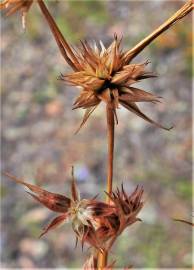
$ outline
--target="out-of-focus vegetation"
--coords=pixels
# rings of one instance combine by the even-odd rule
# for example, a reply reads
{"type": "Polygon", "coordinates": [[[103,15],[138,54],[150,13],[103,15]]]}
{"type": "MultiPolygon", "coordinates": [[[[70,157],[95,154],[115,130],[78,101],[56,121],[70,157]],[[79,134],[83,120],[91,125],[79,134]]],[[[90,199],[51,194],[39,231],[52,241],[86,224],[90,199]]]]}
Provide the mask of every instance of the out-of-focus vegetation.
{"type": "MultiPolygon", "coordinates": [[[[184,224],[173,222],[171,217],[190,219],[192,213],[191,196],[191,34],[191,15],[158,39],[133,62],[142,62],[148,59],[152,62],[149,68],[159,74],[159,78],[147,80],[139,86],[165,98],[162,104],[150,106],[143,105],[148,114],[166,124],[174,123],[174,129],[169,132],[157,129],[121,108],[118,113],[119,121],[116,132],[114,187],[122,183],[130,193],[137,183],[144,186],[146,204],[140,216],[143,221],[126,230],[115,245],[111,258],[117,258],[117,267],[132,265],[141,268],[182,268],[191,267],[192,248],[190,227],[184,224]]],[[[72,111],[71,105],[79,90],[67,86],[56,78],[61,73],[66,73],[70,71],[59,52],[44,19],[40,15],[38,8],[34,5],[27,17],[27,33],[22,33],[20,18],[16,16],[8,18],[2,17],[2,124],[2,145],[3,169],[23,178],[27,181],[36,183],[54,192],[68,192],[70,184],[70,166],[74,164],[79,186],[84,196],[92,197],[101,191],[100,197],[104,197],[106,173],[106,132],[105,109],[102,105],[91,118],[86,127],[77,136],[73,135],[82,118],[83,110],[72,111]]],[[[3,179],[1,190],[2,206],[2,229],[1,238],[3,267],[37,268],[46,267],[80,267],[87,254],[87,247],[82,254],[80,246],[74,250],[74,240],[70,225],[66,225],[38,240],[41,229],[50,219],[52,214],[33,201],[26,195],[22,189],[7,179],[3,179]]],[[[79,45],[79,39],[100,40],[109,45],[115,32],[123,36],[123,47],[129,48],[150,32],[173,13],[180,6],[181,2],[155,1],[47,1],[49,7],[65,37],[74,45],[79,45]]]]}

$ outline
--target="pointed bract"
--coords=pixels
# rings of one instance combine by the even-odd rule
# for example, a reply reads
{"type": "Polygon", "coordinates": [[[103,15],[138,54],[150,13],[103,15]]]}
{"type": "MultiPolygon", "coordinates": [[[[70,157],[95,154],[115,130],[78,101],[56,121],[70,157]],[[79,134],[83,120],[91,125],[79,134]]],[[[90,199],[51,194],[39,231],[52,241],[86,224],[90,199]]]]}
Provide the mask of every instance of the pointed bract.
{"type": "Polygon", "coordinates": [[[40,234],[39,238],[46,234],[49,230],[52,230],[56,228],[60,225],[66,221],[68,216],[66,212],[65,214],[58,216],[52,220],[52,222],[45,228],[44,229],[42,233],[40,234]]]}
{"type": "Polygon", "coordinates": [[[47,191],[39,187],[40,186],[30,184],[25,182],[21,179],[18,178],[14,176],[9,173],[4,173],[4,175],[5,175],[14,181],[25,186],[31,191],[34,193],[32,193],[28,192],[33,198],[48,208],[53,211],[62,213],[67,212],[70,206],[71,200],[67,197],[63,195],[50,192],[47,191]]]}

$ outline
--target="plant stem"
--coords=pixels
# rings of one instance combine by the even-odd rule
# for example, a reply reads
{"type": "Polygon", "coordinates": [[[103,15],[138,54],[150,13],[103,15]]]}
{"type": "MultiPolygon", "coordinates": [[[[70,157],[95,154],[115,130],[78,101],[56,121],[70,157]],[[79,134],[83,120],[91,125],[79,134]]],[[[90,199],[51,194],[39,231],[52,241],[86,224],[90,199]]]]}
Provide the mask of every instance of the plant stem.
{"type": "Polygon", "coordinates": [[[154,40],[159,36],[165,31],[178,21],[185,17],[185,16],[193,10],[194,6],[194,4],[192,0],[189,0],[174,14],[162,24],[154,31],[149,35],[141,41],[135,46],[127,52],[125,56],[126,62],[129,62],[154,40]]]}
{"type": "MultiPolygon", "coordinates": [[[[114,150],[114,113],[112,107],[108,106],[110,105],[108,103],[106,108],[107,116],[107,131],[108,149],[108,155],[107,174],[107,193],[111,194],[112,192],[113,173],[113,168],[114,150]]],[[[109,203],[110,203],[110,198],[107,196],[106,202],[109,203]]]]}
{"type": "Polygon", "coordinates": [[[102,252],[104,253],[99,252],[98,255],[98,270],[104,270],[105,266],[106,268],[107,263],[107,259],[108,255],[107,251],[102,252]]]}
{"type": "MultiPolygon", "coordinates": [[[[111,194],[112,192],[113,173],[113,169],[114,151],[114,112],[112,108],[108,103],[106,107],[107,123],[107,133],[108,149],[107,176],[107,187],[106,189],[107,193],[111,194]]],[[[102,270],[106,267],[108,259],[108,251],[104,251],[103,253],[99,253],[98,256],[98,269],[101,270],[102,270]]],[[[110,198],[107,196],[106,202],[109,203],[110,203],[110,198]]]]}

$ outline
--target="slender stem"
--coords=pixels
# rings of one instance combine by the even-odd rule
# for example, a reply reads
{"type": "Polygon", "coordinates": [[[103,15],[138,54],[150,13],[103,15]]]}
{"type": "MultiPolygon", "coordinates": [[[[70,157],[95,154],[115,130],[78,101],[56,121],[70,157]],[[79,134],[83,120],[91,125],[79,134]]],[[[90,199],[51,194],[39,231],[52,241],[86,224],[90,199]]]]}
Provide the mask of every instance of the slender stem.
{"type": "Polygon", "coordinates": [[[174,14],[162,24],[154,31],[149,35],[141,41],[135,46],[127,52],[126,51],[125,57],[125,61],[128,62],[130,61],[146,47],[154,40],[165,31],[168,29],[179,20],[185,17],[188,13],[192,11],[194,7],[194,4],[192,0],[189,0],[174,14]]]}
{"type": "MultiPolygon", "coordinates": [[[[114,113],[112,108],[111,108],[108,103],[106,108],[107,116],[107,131],[108,149],[108,157],[107,174],[107,193],[111,194],[112,192],[113,173],[113,168],[114,150],[114,113]]],[[[110,199],[107,195],[107,203],[110,203],[110,199]]]]}
{"type": "Polygon", "coordinates": [[[104,270],[107,264],[108,255],[107,251],[102,252],[104,253],[99,252],[98,257],[98,268],[96,269],[100,270],[104,270]]]}
{"type": "MultiPolygon", "coordinates": [[[[113,170],[114,150],[114,113],[112,108],[108,103],[106,108],[107,118],[107,130],[108,150],[108,155],[107,174],[107,186],[106,190],[109,195],[112,191],[113,174],[113,170]]],[[[98,268],[99,270],[103,270],[106,267],[108,259],[108,252],[106,251],[102,252],[104,253],[99,253],[98,258],[98,268]]],[[[109,203],[110,203],[110,198],[107,196],[106,202],[109,203]]]]}

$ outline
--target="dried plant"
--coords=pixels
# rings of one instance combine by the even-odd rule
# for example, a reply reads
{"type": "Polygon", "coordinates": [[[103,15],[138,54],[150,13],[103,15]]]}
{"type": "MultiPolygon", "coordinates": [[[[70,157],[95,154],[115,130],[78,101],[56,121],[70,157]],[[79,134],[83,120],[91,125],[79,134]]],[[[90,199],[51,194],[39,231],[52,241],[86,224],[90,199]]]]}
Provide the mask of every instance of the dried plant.
{"type": "Polygon", "coordinates": [[[23,185],[28,188],[32,192],[28,192],[33,198],[46,207],[51,210],[57,213],[60,213],[43,231],[40,236],[41,237],[49,231],[57,227],[61,224],[65,222],[72,222],[72,227],[77,237],[83,242],[92,242],[95,247],[98,239],[97,238],[94,242],[93,237],[94,239],[93,231],[101,226],[101,220],[107,216],[112,215],[115,211],[114,207],[102,202],[98,201],[94,199],[81,199],[73,176],[71,187],[71,199],[63,195],[49,192],[39,187],[40,186],[30,184],[8,173],[5,173],[6,176],[18,183],[23,185]]]}
{"type": "MultiPolygon", "coordinates": [[[[142,200],[143,188],[137,187],[131,195],[127,195],[122,185],[120,190],[112,191],[113,173],[114,141],[114,135],[115,123],[118,123],[117,110],[120,105],[152,124],[156,126],[168,130],[172,127],[167,128],[151,119],[140,110],[137,103],[142,102],[147,102],[156,103],[160,102],[160,97],[141,89],[131,86],[135,83],[148,78],[157,77],[154,73],[147,70],[146,67],[149,62],[135,64],[131,62],[141,51],[160,35],[193,10],[193,1],[189,0],[177,12],[154,31],[131,49],[124,51],[121,47],[121,41],[115,33],[113,42],[106,48],[101,41],[90,45],[87,41],[81,41],[81,46],[76,49],[70,46],[60,31],[54,19],[47,8],[43,0],[36,0],[47,22],[64,59],[74,71],[68,74],[62,74],[59,78],[66,83],[80,88],[81,90],[73,105],[73,109],[82,108],[86,110],[80,126],[78,130],[85,124],[92,113],[101,102],[106,103],[107,136],[108,152],[106,202],[97,201],[96,198],[88,199],[81,199],[72,173],[71,198],[62,195],[49,192],[35,185],[29,184],[7,173],[7,176],[18,183],[27,187],[32,192],[28,192],[33,198],[46,207],[55,212],[60,213],[42,232],[41,236],[65,222],[70,222],[75,233],[76,239],[81,241],[82,246],[86,243],[92,247],[93,251],[84,265],[84,269],[112,269],[114,263],[108,265],[108,253],[117,238],[123,231],[127,227],[140,220],[137,216],[144,204],[142,200]]],[[[25,26],[25,17],[34,0],[6,0],[1,3],[0,8],[8,9],[7,16],[19,11],[22,13],[23,26],[25,26]]],[[[191,223],[180,220],[178,220],[187,223],[191,223]]]]}
{"type": "MultiPolygon", "coordinates": [[[[34,199],[49,209],[61,215],[54,218],[48,226],[46,226],[40,236],[41,237],[47,233],[47,232],[56,228],[60,225],[64,223],[70,222],[76,235],[76,239],[81,241],[82,248],[85,242],[87,243],[101,252],[109,251],[117,237],[121,234],[124,229],[136,222],[141,220],[137,216],[143,205],[142,197],[143,193],[143,189],[137,187],[133,193],[129,196],[125,193],[123,185],[121,191],[118,188],[117,191],[110,194],[107,193],[111,200],[111,204],[106,203],[96,200],[96,198],[90,199],[81,199],[74,177],[72,172],[71,199],[63,195],[49,192],[36,185],[30,184],[8,173],[3,173],[8,177],[18,183],[27,187],[31,192],[27,191],[34,199]]],[[[87,262],[91,264],[91,259],[87,262]]]]}
{"type": "Polygon", "coordinates": [[[95,43],[93,49],[86,41],[82,43],[82,49],[75,54],[81,67],[76,72],[65,75],[61,75],[61,79],[66,82],[76,86],[81,86],[83,89],[74,104],[73,109],[81,108],[86,109],[84,117],[79,129],[85,124],[91,114],[102,101],[104,101],[108,108],[111,109],[114,114],[115,119],[118,123],[116,109],[119,109],[119,105],[122,105],[123,107],[139,116],[145,120],[161,128],[169,130],[171,128],[165,128],[160,124],[155,122],[143,113],[138,107],[136,103],[139,102],[150,102],[155,103],[160,102],[160,98],[152,94],[140,89],[130,86],[133,84],[147,78],[151,78],[156,76],[151,72],[147,72],[145,68],[149,61],[141,64],[128,64],[125,60],[125,53],[120,48],[121,40],[118,40],[116,34],[113,43],[106,49],[101,41],[100,43],[101,49],[99,49],[95,43]]]}
{"type": "Polygon", "coordinates": [[[85,124],[91,114],[96,108],[101,101],[104,101],[114,114],[117,122],[116,109],[119,109],[119,104],[149,122],[157,126],[168,130],[172,128],[165,128],[160,124],[155,122],[143,113],[141,112],[136,103],[139,102],[151,102],[153,103],[160,102],[160,98],[148,92],[131,86],[133,84],[144,79],[155,77],[156,75],[151,72],[146,71],[145,67],[149,62],[138,64],[130,64],[131,60],[138,54],[157,37],[176,22],[191,12],[193,5],[192,1],[189,1],[168,20],[133,48],[124,52],[120,47],[121,39],[119,41],[116,34],[114,40],[110,46],[106,49],[101,40],[98,44],[94,43],[92,47],[87,41],[81,41],[81,48],[76,49],[70,46],[61,33],[54,20],[44,3],[43,0],[38,0],[41,9],[49,25],[62,54],[64,58],[73,70],[75,72],[65,75],[61,75],[61,79],[70,84],[76,86],[81,87],[82,91],[74,103],[73,109],[82,108],[86,110],[83,120],[80,127],[85,124]]]}
{"type": "MultiPolygon", "coordinates": [[[[193,3],[191,0],[181,7],[177,12],[154,31],[131,49],[123,52],[120,47],[121,41],[116,35],[111,45],[106,49],[101,41],[97,44],[93,44],[93,48],[87,41],[81,41],[81,48],[76,49],[69,45],[56,24],[55,21],[42,0],[37,0],[42,12],[46,19],[56,41],[61,53],[65,60],[73,70],[73,74],[61,75],[61,79],[68,83],[79,87],[82,89],[74,104],[73,109],[81,108],[86,109],[82,122],[78,130],[83,126],[101,101],[104,101],[106,105],[107,131],[108,151],[107,180],[107,193],[112,194],[113,171],[114,149],[114,139],[115,119],[118,123],[116,111],[120,104],[130,111],[147,121],[159,127],[169,130],[173,127],[167,128],[163,127],[160,123],[157,123],[144,114],[137,106],[136,102],[150,102],[155,103],[160,102],[160,98],[146,91],[130,86],[135,82],[155,76],[152,72],[145,71],[145,67],[149,61],[141,64],[130,64],[134,57],[138,54],[156,38],[182,18],[192,11],[193,7],[193,3]]],[[[103,255],[99,254],[98,265],[101,269],[107,265],[107,251],[103,255]]],[[[111,202],[108,198],[106,202],[111,202]]]]}

